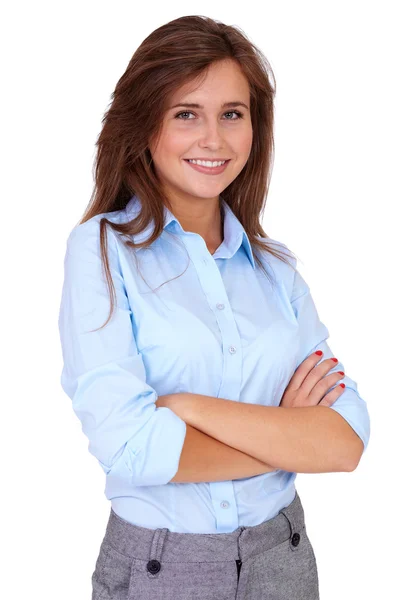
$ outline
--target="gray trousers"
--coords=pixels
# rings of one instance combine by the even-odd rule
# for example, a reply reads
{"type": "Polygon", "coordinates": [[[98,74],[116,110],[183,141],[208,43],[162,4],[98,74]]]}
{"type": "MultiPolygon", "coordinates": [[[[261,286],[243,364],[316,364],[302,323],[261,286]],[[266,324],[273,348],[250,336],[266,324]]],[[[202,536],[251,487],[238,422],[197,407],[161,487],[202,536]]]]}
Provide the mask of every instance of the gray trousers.
{"type": "Polygon", "coordinates": [[[207,534],[170,532],[168,528],[149,529],[134,525],[118,516],[112,508],[92,577],[92,600],[319,600],[319,584],[315,554],[306,531],[303,508],[297,490],[294,500],[274,517],[256,526],[239,527],[232,533],[207,534]]]}

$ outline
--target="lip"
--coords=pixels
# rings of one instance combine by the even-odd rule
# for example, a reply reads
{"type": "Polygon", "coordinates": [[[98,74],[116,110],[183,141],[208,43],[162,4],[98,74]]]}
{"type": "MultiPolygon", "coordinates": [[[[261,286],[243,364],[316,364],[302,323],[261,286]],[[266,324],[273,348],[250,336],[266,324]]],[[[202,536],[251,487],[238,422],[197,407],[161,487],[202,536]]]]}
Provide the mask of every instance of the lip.
{"type": "Polygon", "coordinates": [[[218,161],[227,161],[231,159],[223,158],[198,157],[189,157],[184,159],[185,160],[194,160],[211,161],[211,162],[218,161]]]}
{"type": "MultiPolygon", "coordinates": [[[[200,165],[194,164],[189,162],[189,159],[183,159],[186,164],[191,168],[199,172],[206,174],[213,175],[217,175],[221,173],[225,170],[228,165],[231,159],[227,159],[225,163],[223,165],[216,167],[205,167],[200,165]]],[[[225,159],[220,159],[223,160],[225,159]]]]}

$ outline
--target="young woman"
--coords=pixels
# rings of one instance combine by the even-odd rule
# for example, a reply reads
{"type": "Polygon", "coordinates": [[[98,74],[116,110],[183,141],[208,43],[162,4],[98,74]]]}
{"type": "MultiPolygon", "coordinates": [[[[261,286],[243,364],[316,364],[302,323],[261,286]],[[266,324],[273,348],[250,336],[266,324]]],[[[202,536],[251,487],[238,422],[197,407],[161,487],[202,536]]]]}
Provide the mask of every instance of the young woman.
{"type": "Polygon", "coordinates": [[[308,285],[296,269],[297,261],[286,245],[268,237],[260,223],[268,191],[273,151],[273,75],[267,60],[238,29],[200,15],[175,19],[151,33],[138,48],[117,85],[97,143],[95,194],[84,216],[68,237],[59,324],[64,363],[61,383],[89,441],[89,449],[106,473],[105,495],[111,502],[110,515],[92,578],[93,600],[245,600],[319,599],[316,558],[306,528],[302,504],[295,488],[296,473],[354,471],[369,441],[369,417],[366,405],[326,342],[329,332],[318,316],[308,285]]]}

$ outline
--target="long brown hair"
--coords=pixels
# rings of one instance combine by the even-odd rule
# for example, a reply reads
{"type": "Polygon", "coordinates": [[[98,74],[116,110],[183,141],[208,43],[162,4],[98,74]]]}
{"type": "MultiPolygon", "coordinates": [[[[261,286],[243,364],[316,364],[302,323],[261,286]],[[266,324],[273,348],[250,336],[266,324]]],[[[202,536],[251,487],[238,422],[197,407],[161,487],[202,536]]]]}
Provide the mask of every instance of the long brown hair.
{"type": "Polygon", "coordinates": [[[97,215],[124,209],[132,196],[137,195],[141,202],[141,212],[130,222],[114,223],[104,217],[99,220],[101,255],[110,295],[110,313],[104,327],[113,315],[115,290],[110,272],[107,254],[107,225],[120,234],[127,237],[138,234],[154,220],[154,231],[148,239],[136,244],[129,239],[124,241],[125,245],[135,248],[149,247],[161,234],[164,226],[163,205],[170,207],[154,171],[148,141],[158,138],[170,96],[180,86],[207,75],[208,66],[217,61],[230,59],[236,61],[249,83],[251,120],[253,129],[252,149],[245,167],[220,196],[225,200],[246,231],[257,263],[269,280],[269,276],[255,251],[268,252],[294,268],[284,253],[272,247],[260,223],[265,207],[272,169],[274,149],[274,99],[276,83],[270,64],[261,51],[254,46],[240,29],[206,17],[197,15],[180,17],[154,30],[138,47],[113,91],[111,104],[102,120],[103,126],[96,143],[97,153],[94,166],[95,184],[88,206],[79,224],[83,223],[97,215]]]}

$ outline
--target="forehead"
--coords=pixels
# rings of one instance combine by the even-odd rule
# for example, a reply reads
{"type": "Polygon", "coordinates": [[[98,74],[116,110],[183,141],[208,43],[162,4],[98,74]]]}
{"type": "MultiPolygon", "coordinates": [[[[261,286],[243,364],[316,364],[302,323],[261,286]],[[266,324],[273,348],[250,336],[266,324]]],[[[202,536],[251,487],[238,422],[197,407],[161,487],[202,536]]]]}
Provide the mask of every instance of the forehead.
{"type": "Polygon", "coordinates": [[[173,92],[171,96],[171,104],[184,100],[188,102],[210,103],[214,102],[220,104],[222,99],[227,101],[234,100],[248,100],[250,94],[248,82],[237,63],[230,60],[214,63],[196,79],[186,83],[173,92]]]}

